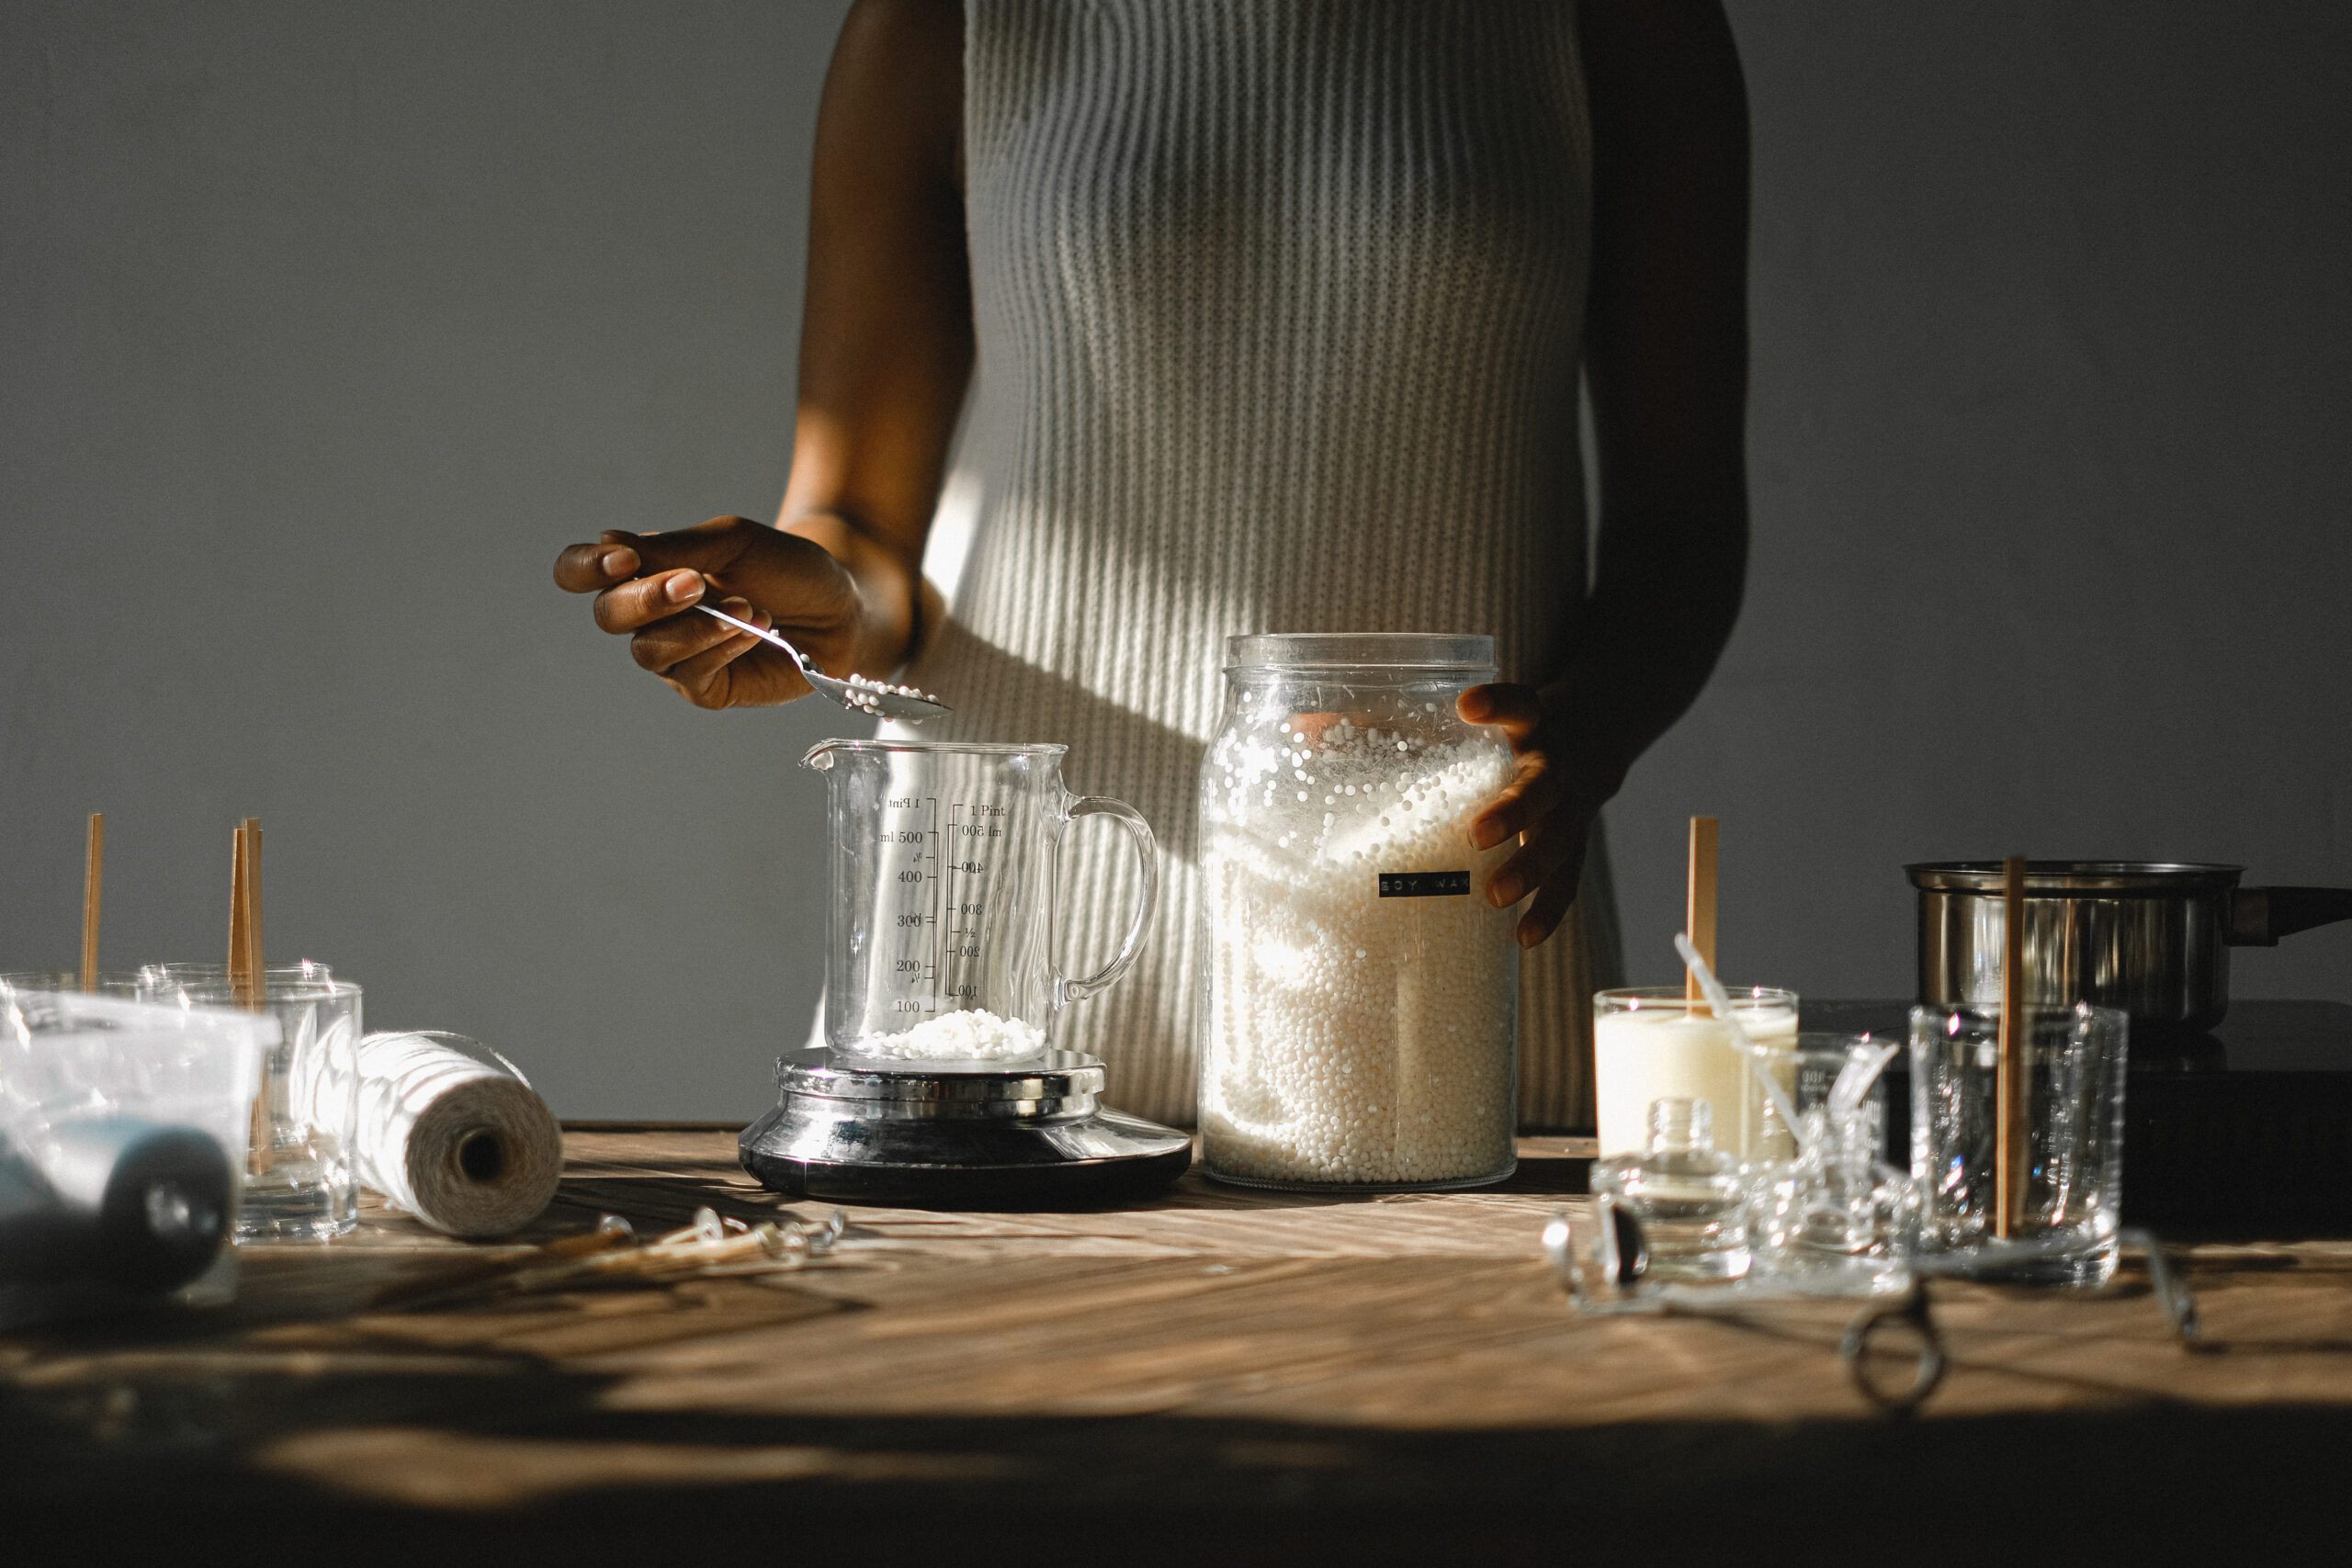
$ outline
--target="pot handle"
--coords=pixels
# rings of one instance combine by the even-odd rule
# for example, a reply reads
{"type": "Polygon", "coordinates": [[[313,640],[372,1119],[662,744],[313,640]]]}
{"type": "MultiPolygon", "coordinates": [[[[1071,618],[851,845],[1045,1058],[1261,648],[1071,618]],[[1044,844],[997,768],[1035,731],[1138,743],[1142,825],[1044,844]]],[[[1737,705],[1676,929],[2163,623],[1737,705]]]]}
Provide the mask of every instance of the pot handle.
{"type": "Polygon", "coordinates": [[[2275,946],[2280,938],[2321,925],[2352,919],[2352,889],[2296,886],[2241,887],[2233,892],[2226,942],[2231,945],[2275,946]]]}

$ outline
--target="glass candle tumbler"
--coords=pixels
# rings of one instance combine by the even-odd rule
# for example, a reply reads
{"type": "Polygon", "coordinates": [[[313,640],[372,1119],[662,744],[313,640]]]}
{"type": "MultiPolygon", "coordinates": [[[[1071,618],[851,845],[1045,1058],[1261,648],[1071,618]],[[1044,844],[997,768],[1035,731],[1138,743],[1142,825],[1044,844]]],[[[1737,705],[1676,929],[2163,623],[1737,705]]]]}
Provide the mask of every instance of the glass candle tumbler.
{"type": "Polygon", "coordinates": [[[252,1126],[237,1231],[239,1240],[322,1239],[347,1233],[356,1223],[358,1186],[354,1150],[358,1115],[357,1045],[362,1032],[361,988],[354,983],[323,977],[322,965],[306,974],[267,967],[257,997],[249,998],[226,977],[191,976],[175,986],[157,983],[154,997],[175,996],[183,1005],[263,1012],[277,1021],[281,1040],[266,1053],[260,1089],[253,1103],[252,1126]]]}
{"type": "Polygon", "coordinates": [[[1915,1008],[1911,1014],[1911,1174],[1922,1204],[1920,1247],[1972,1276],[2029,1283],[2084,1285],[2103,1284],[2115,1270],[2121,1189],[2128,1017],[2118,1010],[2078,1004],[2071,1008],[2038,1005],[2022,1010],[2023,1036],[2015,1048],[2022,1152],[2013,1167],[2021,1184],[2007,1237],[1997,1235],[2000,1009],[1915,1008]]]}
{"type": "MultiPolygon", "coordinates": [[[[1712,1108],[1714,1146],[1742,1160],[1783,1157],[1793,1153],[1793,1142],[1770,1111],[1768,1097],[1746,1057],[1733,1045],[1729,1029],[1704,1001],[1690,1001],[1681,987],[1608,989],[1594,995],[1595,1086],[1599,1155],[1604,1158],[1640,1153],[1647,1145],[1649,1108],[1660,1100],[1705,1100],[1712,1108]]],[[[1731,1002],[1749,1043],[1770,1052],[1770,1068],[1784,1089],[1796,1085],[1799,998],[1794,992],[1768,987],[1729,989],[1731,1002]]]]}

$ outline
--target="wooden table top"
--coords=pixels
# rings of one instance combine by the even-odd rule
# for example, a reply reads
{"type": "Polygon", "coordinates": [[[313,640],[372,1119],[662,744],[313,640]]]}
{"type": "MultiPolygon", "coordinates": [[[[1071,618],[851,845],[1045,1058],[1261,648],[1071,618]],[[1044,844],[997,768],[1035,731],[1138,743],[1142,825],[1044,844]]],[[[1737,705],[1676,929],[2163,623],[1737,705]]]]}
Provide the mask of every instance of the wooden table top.
{"type": "MultiPolygon", "coordinates": [[[[1208,1540],[1225,1561],[1396,1560],[1652,1541],[1662,1519],[1816,1521],[1835,1495],[1899,1513],[1941,1496],[1926,1557],[2006,1529],[2115,1544],[2117,1510],[2168,1546],[2224,1516],[2285,1524],[2326,1502],[2352,1427],[2352,1242],[2208,1241],[2182,1250],[2213,1348],[2194,1354],[2169,1337],[2137,1258],[2100,1294],[2034,1293],[1939,1283],[1935,1304],[1954,1367],[1918,1419],[1889,1421],[1851,1389],[1834,1353],[1850,1303],[1760,1307],[1739,1320],[1579,1317],[1538,1255],[1544,1218],[1583,1191],[1584,1145],[1527,1139],[1512,1181],[1477,1192],[1340,1199],[1222,1189],[1192,1175],[1151,1205],[1107,1213],[976,1213],[855,1208],[840,1250],[799,1272],[406,1312],[368,1307],[385,1286],[445,1269],[463,1247],[377,1207],[336,1244],[247,1248],[238,1303],[212,1314],[0,1335],[0,1494],[17,1513],[99,1540],[268,1528],[280,1542],[324,1542],[336,1562],[465,1539],[616,1559],[677,1543],[956,1544],[975,1532],[1020,1533],[1050,1559],[1114,1535],[1122,1561],[1188,1561],[1208,1540]]],[[[612,1212],[648,1233],[684,1224],[700,1205],[747,1220],[830,1207],[786,1203],[745,1178],[723,1130],[572,1130],[562,1194],[526,1241],[578,1232],[612,1212]]]]}

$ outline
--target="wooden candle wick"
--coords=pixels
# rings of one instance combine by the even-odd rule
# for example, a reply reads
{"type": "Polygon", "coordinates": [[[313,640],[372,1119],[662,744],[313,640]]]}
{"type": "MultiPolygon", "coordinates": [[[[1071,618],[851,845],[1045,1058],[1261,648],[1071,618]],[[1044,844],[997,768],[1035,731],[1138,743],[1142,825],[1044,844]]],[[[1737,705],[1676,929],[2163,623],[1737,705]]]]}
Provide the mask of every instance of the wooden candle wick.
{"type": "Polygon", "coordinates": [[[266,1001],[266,976],[261,874],[262,830],[258,818],[246,818],[241,829],[243,875],[242,882],[244,910],[242,925],[244,948],[243,959],[249,992],[248,1006],[259,1011],[266,1001]]]}
{"type": "Polygon", "coordinates": [[[260,885],[261,829],[257,818],[247,818],[232,835],[232,916],[228,956],[228,974],[234,998],[240,1005],[257,1010],[264,1003],[265,985],[260,885]]]}
{"type": "Polygon", "coordinates": [[[80,987],[85,993],[97,990],[98,960],[104,849],[104,813],[91,813],[88,821],[88,829],[80,975],[80,987]]]}
{"type": "MultiPolygon", "coordinates": [[[[238,1005],[254,1011],[263,1010],[266,996],[262,947],[259,873],[260,826],[257,818],[247,818],[233,833],[232,925],[228,960],[232,994],[238,1005]]],[[[270,1089],[266,1070],[251,1107],[247,1174],[264,1174],[274,1167],[276,1138],[270,1106],[270,1089]]]]}
{"type": "Polygon", "coordinates": [[[247,911],[245,887],[246,862],[244,828],[239,827],[232,833],[232,908],[227,954],[228,976],[236,999],[243,1005],[248,998],[250,977],[246,969],[246,946],[245,925],[247,911]]]}
{"type": "MultiPolygon", "coordinates": [[[[1694,816],[1690,818],[1685,931],[1706,965],[1720,977],[1722,971],[1717,956],[1717,847],[1719,821],[1715,817],[1694,816]]],[[[1709,1011],[1696,973],[1686,967],[1686,1002],[1693,1014],[1709,1011]]]]}
{"type": "Polygon", "coordinates": [[[2026,1130],[2023,1126],[2030,1088],[2025,1055],[2030,1036],[2026,1008],[2024,942],[2026,859],[2014,856],[2005,859],[2003,870],[2004,944],[2002,1008],[1999,1023],[1996,1094],[1996,1236],[2007,1240],[2021,1222],[2025,1182],[2026,1130]]]}

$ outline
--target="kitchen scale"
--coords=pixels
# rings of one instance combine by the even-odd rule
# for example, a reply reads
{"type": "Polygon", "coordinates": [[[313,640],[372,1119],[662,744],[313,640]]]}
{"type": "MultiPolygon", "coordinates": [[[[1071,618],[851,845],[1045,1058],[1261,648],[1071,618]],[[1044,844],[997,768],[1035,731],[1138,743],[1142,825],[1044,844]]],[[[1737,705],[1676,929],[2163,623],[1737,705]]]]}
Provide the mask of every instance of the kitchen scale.
{"type": "Polygon", "coordinates": [[[821,741],[802,763],[827,775],[832,837],[831,921],[822,1040],[777,1059],[778,1104],[741,1135],[741,1165],[767,1187],[798,1198],[961,1208],[1085,1206],[1133,1201],[1167,1187],[1190,1167],[1192,1137],[1104,1105],[1110,1070],[1102,1059],[1049,1044],[1061,1009],[1105,990],[1128,968],[1148,935],[1156,902],[1156,845],[1148,823],[1122,801],[1071,795],[1059,776],[1063,746],[880,740],[821,741]],[[1052,889],[1062,838],[1074,819],[1107,816],[1131,836],[1141,894],[1116,957],[1092,976],[1066,976],[1052,960],[1052,889]]]}
{"type": "Polygon", "coordinates": [[[743,1133],[740,1145],[742,1167],[769,1188],[797,1197],[851,1202],[988,1209],[1113,1204],[1148,1197],[1182,1177],[1191,1161],[1191,1136],[1106,1107],[1100,1100],[1108,1077],[1102,1060],[1081,1053],[1051,1050],[1023,1063],[947,1065],[873,1062],[818,1046],[787,1053],[777,1063],[780,1102],[743,1133]]]}

